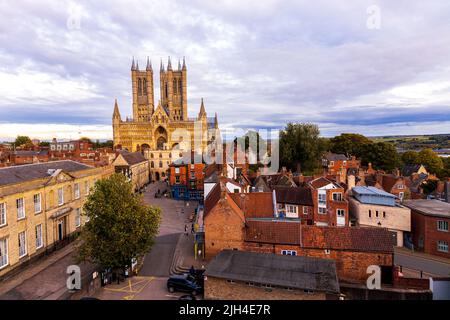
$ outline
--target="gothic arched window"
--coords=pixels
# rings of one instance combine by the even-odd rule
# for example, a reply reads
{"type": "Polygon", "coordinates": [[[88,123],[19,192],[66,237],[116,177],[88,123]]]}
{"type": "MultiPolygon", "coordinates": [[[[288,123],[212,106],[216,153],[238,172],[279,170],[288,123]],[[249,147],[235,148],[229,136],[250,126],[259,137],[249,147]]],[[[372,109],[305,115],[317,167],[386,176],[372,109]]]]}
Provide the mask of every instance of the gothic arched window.
{"type": "Polygon", "coordinates": [[[138,80],[138,95],[141,96],[142,94],[142,83],[140,77],[138,80]]]}
{"type": "Polygon", "coordinates": [[[163,167],[163,163],[161,160],[159,163],[159,167],[162,168],[163,167]]]}
{"type": "Polygon", "coordinates": [[[147,95],[147,80],[145,79],[143,79],[143,94],[146,95],[147,95]]]}
{"type": "Polygon", "coordinates": [[[151,168],[154,168],[154,163],[155,162],[151,161],[151,168]]]}
{"type": "Polygon", "coordinates": [[[173,90],[174,92],[172,93],[177,94],[177,80],[175,79],[173,79],[173,90]]]}

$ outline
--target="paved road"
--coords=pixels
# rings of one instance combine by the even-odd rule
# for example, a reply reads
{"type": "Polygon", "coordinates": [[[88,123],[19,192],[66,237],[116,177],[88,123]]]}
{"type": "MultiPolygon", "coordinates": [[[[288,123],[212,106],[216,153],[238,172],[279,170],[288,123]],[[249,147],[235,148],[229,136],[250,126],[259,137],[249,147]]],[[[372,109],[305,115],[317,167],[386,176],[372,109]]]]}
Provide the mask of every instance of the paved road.
{"type": "Polygon", "coordinates": [[[170,269],[172,262],[177,243],[180,233],[171,234],[160,236],[155,239],[155,243],[150,252],[145,257],[144,263],[139,273],[140,276],[169,277],[170,273],[170,269]]]}
{"type": "Polygon", "coordinates": [[[435,260],[428,259],[424,257],[396,251],[394,255],[394,262],[396,265],[400,265],[404,267],[416,270],[420,270],[432,275],[441,276],[450,276],[450,264],[448,264],[435,260]]]}
{"type": "Polygon", "coordinates": [[[138,274],[141,276],[166,277],[170,275],[169,271],[171,266],[179,235],[183,233],[186,224],[190,232],[190,224],[188,225],[187,219],[190,214],[195,208],[195,204],[191,202],[190,206],[186,206],[185,202],[164,198],[154,198],[154,195],[157,190],[163,190],[167,189],[166,183],[160,183],[149,184],[147,191],[144,195],[144,201],[149,204],[161,207],[162,211],[162,220],[158,236],[152,249],[145,257],[143,266],[138,274]]]}

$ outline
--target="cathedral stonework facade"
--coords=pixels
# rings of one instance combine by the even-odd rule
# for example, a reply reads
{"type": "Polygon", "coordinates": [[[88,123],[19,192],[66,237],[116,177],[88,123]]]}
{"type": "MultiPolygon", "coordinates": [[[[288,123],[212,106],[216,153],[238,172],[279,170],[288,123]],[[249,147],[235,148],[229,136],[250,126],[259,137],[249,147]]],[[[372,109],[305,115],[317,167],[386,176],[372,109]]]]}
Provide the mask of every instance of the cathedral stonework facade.
{"type": "Polygon", "coordinates": [[[182,66],[179,60],[177,69],[173,71],[170,58],[166,69],[161,61],[160,74],[160,100],[155,109],[154,100],[153,69],[151,63],[148,58],[145,70],[140,70],[138,63],[133,60],[131,68],[132,88],[132,107],[133,117],[122,120],[116,99],[112,120],[114,147],[132,152],[141,151],[150,162],[152,180],[165,180],[171,163],[182,156],[183,151],[190,150],[200,154],[206,150],[208,142],[216,135],[209,132],[218,132],[218,125],[217,114],[212,118],[208,118],[202,98],[198,115],[194,118],[188,118],[187,93],[187,70],[184,57],[182,66]],[[188,133],[179,135],[180,132],[188,133]]]}

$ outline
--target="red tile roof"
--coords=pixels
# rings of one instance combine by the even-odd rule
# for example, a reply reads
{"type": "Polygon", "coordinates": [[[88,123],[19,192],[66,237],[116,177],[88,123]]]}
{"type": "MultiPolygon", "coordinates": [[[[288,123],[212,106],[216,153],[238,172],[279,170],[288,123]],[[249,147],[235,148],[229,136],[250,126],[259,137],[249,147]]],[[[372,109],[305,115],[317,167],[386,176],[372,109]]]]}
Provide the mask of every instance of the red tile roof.
{"type": "Polygon", "coordinates": [[[330,184],[334,183],[333,182],[329,180],[324,177],[320,177],[310,182],[310,184],[313,188],[318,189],[330,184]]]}
{"type": "Polygon", "coordinates": [[[206,216],[217,203],[219,200],[221,196],[221,190],[220,183],[216,183],[216,184],[210,192],[206,198],[204,204],[204,216],[206,216]]]}
{"type": "Polygon", "coordinates": [[[246,230],[245,241],[278,244],[283,244],[298,245],[307,248],[373,252],[387,252],[392,253],[396,235],[383,228],[330,227],[323,227],[302,225],[298,222],[280,221],[281,220],[273,221],[251,219],[246,221],[246,230]]]}
{"type": "Polygon", "coordinates": [[[273,204],[272,193],[268,192],[257,192],[253,193],[232,193],[228,194],[231,198],[244,213],[246,218],[256,217],[260,218],[269,217],[274,217],[274,211],[273,204]]]}

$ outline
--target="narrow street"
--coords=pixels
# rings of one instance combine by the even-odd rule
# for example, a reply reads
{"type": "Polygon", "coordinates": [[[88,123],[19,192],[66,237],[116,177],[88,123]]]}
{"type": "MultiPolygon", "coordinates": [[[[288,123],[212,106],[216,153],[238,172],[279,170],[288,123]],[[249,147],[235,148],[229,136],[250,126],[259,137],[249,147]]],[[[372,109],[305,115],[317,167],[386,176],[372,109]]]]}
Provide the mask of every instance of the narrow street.
{"type": "Polygon", "coordinates": [[[423,271],[425,275],[437,276],[442,277],[446,277],[450,276],[450,260],[437,257],[435,258],[431,256],[424,254],[415,252],[414,253],[406,249],[402,249],[396,248],[394,255],[394,263],[410,270],[409,273],[414,272],[420,275],[420,271],[423,271]]]}

